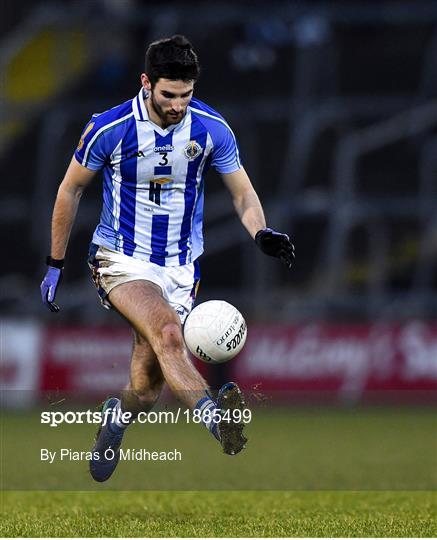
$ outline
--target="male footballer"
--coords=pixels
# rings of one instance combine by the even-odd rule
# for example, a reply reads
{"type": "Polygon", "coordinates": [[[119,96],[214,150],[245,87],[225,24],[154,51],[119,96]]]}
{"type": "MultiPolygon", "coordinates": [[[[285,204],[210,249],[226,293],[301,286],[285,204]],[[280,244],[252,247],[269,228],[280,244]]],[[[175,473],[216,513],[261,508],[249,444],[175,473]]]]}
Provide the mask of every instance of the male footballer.
{"type": "MultiPolygon", "coordinates": [[[[182,325],[193,305],[199,278],[198,258],[203,252],[202,219],[205,174],[211,165],[218,171],[231,194],[236,211],[244,226],[263,252],[279,258],[290,267],[294,258],[294,248],[287,235],[266,228],[263,210],[246,172],[241,164],[235,136],[226,121],[213,109],[192,95],[200,70],[197,56],[186,37],[177,35],[151,43],[146,54],[145,71],[141,76],[141,89],[135,97],[101,114],[94,114],[84,129],[77,148],[58,191],[52,218],[51,254],[47,258],[47,272],[41,284],[42,301],[52,312],[60,311],[54,301],[61,278],[70,233],[83,191],[99,170],[103,171],[103,205],[100,219],[91,241],[88,261],[102,304],[118,311],[131,325],[134,335],[129,384],[121,393],[121,398],[109,398],[102,408],[130,414],[130,423],[141,412],[151,411],[165,383],[191,410],[210,411],[204,418],[217,418],[203,423],[222,446],[224,452],[231,455],[241,452],[246,442],[242,423],[220,419],[225,410],[243,409],[243,395],[235,383],[224,384],[215,402],[207,384],[189,359],[183,339],[182,325]]],[[[93,451],[99,458],[90,461],[90,472],[95,481],[102,482],[109,478],[117,466],[123,434],[129,423],[121,420],[127,416],[118,414],[99,428],[93,451]],[[103,455],[110,447],[116,456],[109,460],[103,455]]]]}

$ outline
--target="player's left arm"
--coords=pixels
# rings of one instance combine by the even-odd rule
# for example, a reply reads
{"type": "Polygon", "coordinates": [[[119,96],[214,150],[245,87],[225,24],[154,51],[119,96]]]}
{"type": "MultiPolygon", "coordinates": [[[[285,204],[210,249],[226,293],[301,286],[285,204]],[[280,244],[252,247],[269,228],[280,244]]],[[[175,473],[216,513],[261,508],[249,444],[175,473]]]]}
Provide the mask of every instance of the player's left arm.
{"type": "Polygon", "coordinates": [[[223,180],[232,197],[234,206],[241,221],[254,240],[257,233],[260,230],[266,228],[266,223],[263,210],[260,201],[244,168],[240,168],[234,172],[222,174],[223,180]]]}
{"type": "Polygon", "coordinates": [[[258,196],[244,168],[239,168],[238,170],[228,173],[222,173],[223,180],[232,197],[234,206],[241,221],[260,249],[265,253],[271,256],[277,257],[290,268],[295,258],[294,247],[287,234],[278,232],[266,227],[266,223],[264,213],[258,196]]]}

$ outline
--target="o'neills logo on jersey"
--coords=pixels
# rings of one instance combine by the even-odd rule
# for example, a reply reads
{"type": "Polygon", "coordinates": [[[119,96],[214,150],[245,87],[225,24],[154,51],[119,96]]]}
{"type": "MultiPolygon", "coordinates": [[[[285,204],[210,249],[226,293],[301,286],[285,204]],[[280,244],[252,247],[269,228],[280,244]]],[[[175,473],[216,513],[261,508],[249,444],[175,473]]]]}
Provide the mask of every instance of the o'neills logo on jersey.
{"type": "Polygon", "coordinates": [[[201,154],[203,150],[201,146],[196,141],[192,140],[184,147],[183,151],[186,158],[191,161],[195,159],[201,154]]]}
{"type": "Polygon", "coordinates": [[[156,153],[167,152],[171,152],[174,150],[174,146],[170,144],[165,144],[167,145],[159,146],[155,146],[154,148],[154,152],[156,153]]]}

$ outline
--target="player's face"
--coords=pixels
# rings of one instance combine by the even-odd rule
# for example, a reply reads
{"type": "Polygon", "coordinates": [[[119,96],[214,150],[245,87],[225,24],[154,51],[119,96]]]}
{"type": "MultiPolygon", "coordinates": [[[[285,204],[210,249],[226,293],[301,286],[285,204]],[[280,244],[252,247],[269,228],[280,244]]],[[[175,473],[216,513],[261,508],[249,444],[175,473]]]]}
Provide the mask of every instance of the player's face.
{"type": "Polygon", "coordinates": [[[159,119],[163,126],[180,123],[185,114],[193,93],[194,81],[171,80],[160,77],[152,90],[150,85],[144,86],[149,93],[150,99],[150,104],[153,111],[159,119]]]}

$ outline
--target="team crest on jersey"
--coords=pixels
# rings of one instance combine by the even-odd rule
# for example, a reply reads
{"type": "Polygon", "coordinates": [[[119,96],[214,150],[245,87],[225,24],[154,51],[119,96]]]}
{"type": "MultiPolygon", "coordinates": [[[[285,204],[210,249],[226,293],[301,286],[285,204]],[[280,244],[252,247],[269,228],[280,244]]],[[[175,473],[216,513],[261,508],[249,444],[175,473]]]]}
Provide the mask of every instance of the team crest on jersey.
{"type": "Polygon", "coordinates": [[[84,144],[84,140],[86,136],[93,128],[95,124],[93,121],[92,123],[90,123],[84,131],[80,139],[78,144],[77,149],[79,151],[81,150],[84,144]]]}
{"type": "Polygon", "coordinates": [[[195,159],[202,153],[203,149],[196,141],[192,140],[191,140],[183,149],[185,157],[190,161],[191,161],[195,159]]]}

